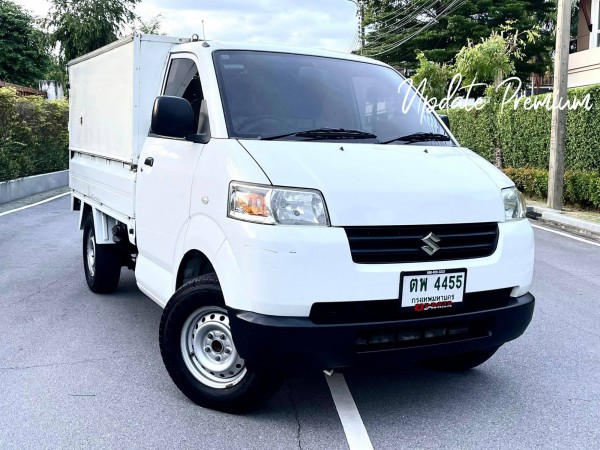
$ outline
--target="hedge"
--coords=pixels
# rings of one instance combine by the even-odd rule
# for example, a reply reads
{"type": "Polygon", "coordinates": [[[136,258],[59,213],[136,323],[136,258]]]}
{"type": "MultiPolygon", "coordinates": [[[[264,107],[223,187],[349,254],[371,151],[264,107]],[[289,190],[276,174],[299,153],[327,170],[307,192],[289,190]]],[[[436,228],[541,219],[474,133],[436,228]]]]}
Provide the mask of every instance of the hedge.
{"type": "Polygon", "coordinates": [[[496,133],[496,121],[494,120],[495,114],[491,104],[487,104],[483,109],[468,111],[462,108],[449,110],[440,112],[448,115],[450,122],[450,129],[462,146],[467,147],[479,154],[490,162],[494,162],[494,150],[497,144],[496,133]]]}
{"type": "MultiPolygon", "coordinates": [[[[443,112],[449,115],[452,132],[463,146],[470,148],[491,162],[506,167],[505,171],[520,189],[534,197],[543,198],[547,197],[551,118],[552,112],[544,107],[529,110],[523,107],[523,101],[516,110],[511,103],[501,108],[499,98],[495,97],[480,110],[452,109],[443,112]],[[500,156],[500,161],[496,160],[497,152],[500,156]]],[[[576,98],[582,101],[588,93],[592,107],[589,111],[582,107],[567,111],[567,120],[565,162],[564,201],[586,207],[600,208],[600,85],[569,90],[568,97],[572,101],[576,98]]],[[[532,97],[541,102],[553,94],[545,94],[532,97]]]]}
{"type": "Polygon", "coordinates": [[[66,169],[68,168],[68,102],[64,100],[49,101],[36,96],[24,97],[18,97],[15,90],[11,88],[0,88],[0,181],[66,169]]]}
{"type": "MultiPolygon", "coordinates": [[[[551,112],[543,107],[536,110],[525,110],[522,101],[516,111],[510,103],[500,110],[497,100],[486,105],[481,111],[458,109],[447,110],[452,131],[462,145],[470,148],[494,163],[494,148],[500,148],[503,166],[508,167],[523,167],[548,168],[550,140],[551,112]]],[[[570,170],[586,170],[600,173],[600,85],[569,90],[569,99],[583,99],[586,94],[590,94],[592,109],[588,111],[582,107],[567,112],[567,131],[565,157],[565,169],[570,170]]],[[[541,101],[551,93],[533,97],[541,101]]]]}
{"type": "MultiPolygon", "coordinates": [[[[563,197],[565,202],[586,207],[600,208],[600,175],[594,172],[586,171],[566,171],[563,186],[564,193],[563,197]]],[[[504,169],[505,174],[510,177],[521,191],[532,197],[545,199],[547,197],[548,181],[548,170],[538,168],[527,167],[523,168],[510,168],[504,169]]]]}

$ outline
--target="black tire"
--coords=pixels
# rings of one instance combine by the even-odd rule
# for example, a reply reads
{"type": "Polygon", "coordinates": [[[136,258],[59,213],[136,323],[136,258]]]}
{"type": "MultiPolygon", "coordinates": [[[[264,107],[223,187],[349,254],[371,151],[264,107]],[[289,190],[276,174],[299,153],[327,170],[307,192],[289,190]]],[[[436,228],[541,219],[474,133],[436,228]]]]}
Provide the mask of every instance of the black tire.
{"type": "Polygon", "coordinates": [[[455,372],[466,371],[476,367],[482,364],[492,357],[495,354],[499,347],[475,351],[449,356],[427,359],[418,361],[420,365],[426,368],[439,371],[450,372],[455,372]]]}
{"type": "Polygon", "coordinates": [[[90,290],[95,293],[110,293],[116,290],[120,279],[121,267],[121,259],[116,245],[109,244],[103,245],[96,245],[95,240],[95,234],[93,216],[89,213],[84,220],[83,246],[83,258],[85,274],[87,283],[90,290]],[[93,253],[91,260],[90,260],[88,251],[93,253]],[[94,247],[89,251],[88,246],[94,247]]]}
{"type": "Polygon", "coordinates": [[[252,409],[271,396],[280,386],[282,379],[277,373],[248,367],[238,354],[233,343],[233,338],[228,330],[228,318],[220,285],[215,274],[201,276],[183,285],[169,301],[162,315],[160,325],[160,349],[164,364],[174,383],[190,400],[201,406],[230,413],[241,413],[252,409]],[[213,373],[206,363],[213,364],[212,358],[220,357],[224,355],[222,362],[214,363],[225,367],[218,366],[213,373]],[[211,327],[223,327],[227,334],[221,334],[212,341],[212,334],[219,335],[220,331],[213,332],[211,327]],[[214,343],[219,339],[225,339],[214,349],[214,343]],[[226,378],[222,380],[217,377],[225,374],[226,378]],[[184,356],[184,352],[189,352],[189,356],[184,356]],[[230,351],[226,356],[224,349],[230,351]]]}

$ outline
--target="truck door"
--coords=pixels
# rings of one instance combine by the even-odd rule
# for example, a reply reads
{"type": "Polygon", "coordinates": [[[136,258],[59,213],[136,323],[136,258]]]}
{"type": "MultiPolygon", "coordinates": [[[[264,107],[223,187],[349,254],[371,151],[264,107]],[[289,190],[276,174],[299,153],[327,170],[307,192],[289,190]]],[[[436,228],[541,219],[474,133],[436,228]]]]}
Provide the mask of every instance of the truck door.
{"type": "MultiPolygon", "coordinates": [[[[161,279],[163,285],[166,278],[173,273],[173,261],[178,237],[185,232],[185,227],[189,218],[190,200],[194,170],[205,145],[180,139],[150,135],[146,139],[139,160],[136,194],[136,225],[139,254],[138,263],[143,264],[144,280],[140,280],[148,289],[161,279]]],[[[197,63],[191,54],[173,54],[170,59],[166,79],[161,94],[186,98],[190,102],[198,120],[203,95],[197,63]]]]}

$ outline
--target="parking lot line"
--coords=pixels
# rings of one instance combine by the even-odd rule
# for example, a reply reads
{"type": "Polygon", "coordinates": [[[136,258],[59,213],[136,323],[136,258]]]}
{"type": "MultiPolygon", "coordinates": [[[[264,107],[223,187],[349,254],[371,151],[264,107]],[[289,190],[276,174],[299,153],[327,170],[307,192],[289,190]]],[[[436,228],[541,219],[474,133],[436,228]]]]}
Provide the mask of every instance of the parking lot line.
{"type": "Polygon", "coordinates": [[[592,245],[600,247],[600,243],[597,243],[586,239],[571,235],[570,234],[555,230],[544,227],[537,225],[532,224],[532,227],[563,236],[572,239],[592,245]]]}
{"type": "Polygon", "coordinates": [[[29,208],[57,199],[64,196],[69,195],[71,194],[70,190],[69,192],[63,193],[49,198],[32,204],[21,207],[11,210],[0,213],[0,216],[3,216],[29,208]]]}
{"type": "Polygon", "coordinates": [[[344,377],[342,374],[337,373],[330,376],[325,376],[335,405],[343,427],[350,450],[372,450],[373,448],[369,437],[358,410],[350,392],[344,377]]]}

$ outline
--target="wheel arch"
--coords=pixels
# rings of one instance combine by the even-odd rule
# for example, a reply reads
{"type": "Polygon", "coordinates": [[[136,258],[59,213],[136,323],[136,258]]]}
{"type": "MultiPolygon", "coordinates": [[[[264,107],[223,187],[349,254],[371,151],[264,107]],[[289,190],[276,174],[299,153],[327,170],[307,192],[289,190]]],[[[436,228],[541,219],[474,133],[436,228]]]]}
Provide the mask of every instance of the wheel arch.
{"type": "Polygon", "coordinates": [[[177,272],[175,290],[179,289],[183,284],[189,280],[212,273],[216,273],[213,265],[208,257],[202,252],[196,249],[191,249],[185,253],[181,261],[177,272]]]}
{"type": "Polygon", "coordinates": [[[240,309],[250,309],[249,304],[237,285],[239,284],[241,275],[237,261],[222,227],[212,218],[206,215],[197,215],[192,217],[185,232],[177,246],[177,256],[174,261],[172,283],[173,293],[183,285],[183,275],[189,263],[193,265],[201,261],[205,268],[211,268],[218,278],[226,305],[240,309]]]}

